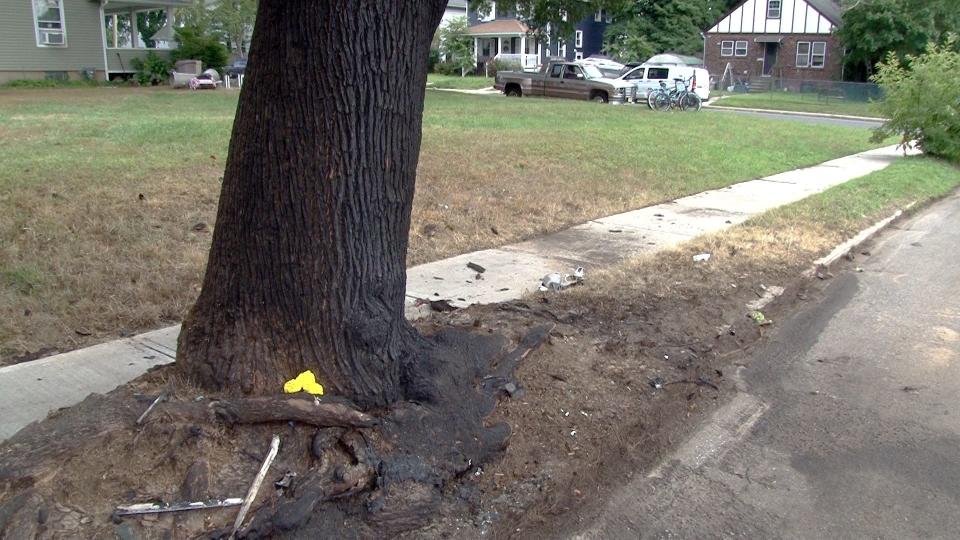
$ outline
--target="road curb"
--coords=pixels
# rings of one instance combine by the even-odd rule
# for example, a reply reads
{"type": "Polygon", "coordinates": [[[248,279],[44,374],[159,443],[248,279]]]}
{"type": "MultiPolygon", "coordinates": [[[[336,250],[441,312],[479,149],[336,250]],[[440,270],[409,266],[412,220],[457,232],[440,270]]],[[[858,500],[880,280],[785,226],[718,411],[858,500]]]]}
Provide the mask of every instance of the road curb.
{"type": "Polygon", "coordinates": [[[824,269],[828,269],[837,261],[884,230],[894,222],[900,218],[908,211],[916,205],[916,202],[911,202],[903,208],[899,209],[890,216],[881,220],[867,228],[862,230],[856,235],[848,240],[838,245],[827,255],[813,262],[813,267],[804,272],[804,277],[814,277],[824,269]]]}
{"type": "MultiPolygon", "coordinates": [[[[724,110],[763,113],[768,113],[781,114],[793,116],[827,118],[867,121],[879,123],[887,121],[886,118],[860,116],[850,115],[840,115],[836,114],[794,111],[739,107],[734,107],[722,105],[716,105],[705,103],[703,107],[715,110],[724,110]]],[[[718,98],[718,101],[723,98],[718,98]]]]}

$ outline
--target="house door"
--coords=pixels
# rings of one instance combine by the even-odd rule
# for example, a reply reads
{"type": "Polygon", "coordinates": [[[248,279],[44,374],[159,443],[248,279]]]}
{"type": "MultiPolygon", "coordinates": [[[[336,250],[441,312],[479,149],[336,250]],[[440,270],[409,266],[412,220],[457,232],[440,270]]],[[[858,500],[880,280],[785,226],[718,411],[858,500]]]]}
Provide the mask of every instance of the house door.
{"type": "Polygon", "coordinates": [[[777,55],[779,47],[779,43],[767,42],[765,45],[763,68],[762,72],[763,76],[771,76],[777,60],[777,55]]]}

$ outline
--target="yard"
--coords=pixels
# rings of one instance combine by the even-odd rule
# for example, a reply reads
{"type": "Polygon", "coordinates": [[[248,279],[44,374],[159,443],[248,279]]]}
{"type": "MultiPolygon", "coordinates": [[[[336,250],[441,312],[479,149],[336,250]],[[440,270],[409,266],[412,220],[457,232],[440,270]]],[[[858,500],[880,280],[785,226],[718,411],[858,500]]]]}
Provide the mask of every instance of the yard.
{"type": "Polygon", "coordinates": [[[469,89],[471,90],[489,88],[494,85],[494,77],[471,76],[461,77],[453,75],[429,74],[427,84],[429,88],[440,89],[469,89]]]}
{"type": "MultiPolygon", "coordinates": [[[[237,94],[139,89],[95,88],[60,90],[2,90],[0,98],[0,363],[83,345],[180,321],[197,294],[215,217],[218,195],[237,94]]],[[[740,181],[822,161],[871,147],[867,132],[849,128],[777,123],[757,118],[680,114],[655,114],[641,107],[615,107],[568,101],[471,96],[428,91],[424,117],[424,136],[412,223],[409,264],[417,264],[464,252],[508,243],[597,217],[740,181]]]]}
{"type": "Polygon", "coordinates": [[[712,100],[711,104],[720,107],[740,107],[788,111],[808,112],[869,117],[881,117],[873,102],[851,100],[835,97],[820,96],[816,93],[798,92],[770,91],[771,92],[730,94],[721,99],[712,100]]]}

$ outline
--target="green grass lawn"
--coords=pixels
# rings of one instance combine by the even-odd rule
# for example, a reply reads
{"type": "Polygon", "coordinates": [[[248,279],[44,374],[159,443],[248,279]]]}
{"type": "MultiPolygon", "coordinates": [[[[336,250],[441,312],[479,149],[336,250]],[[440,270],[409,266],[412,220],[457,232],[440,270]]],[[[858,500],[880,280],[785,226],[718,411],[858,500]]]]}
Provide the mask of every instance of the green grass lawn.
{"type": "MultiPolygon", "coordinates": [[[[203,272],[237,100],[235,91],[195,92],[158,89],[94,88],[50,90],[0,90],[0,360],[51,346],[69,348],[178,321],[195,298],[203,272]]],[[[428,92],[423,121],[423,138],[408,262],[417,264],[477,249],[502,245],[592,219],[707,189],[820,162],[873,147],[867,130],[692,113],[654,113],[643,107],[606,106],[569,100],[523,99],[428,92]]]]}
{"type": "Polygon", "coordinates": [[[771,92],[729,95],[721,99],[712,101],[712,105],[720,107],[742,107],[788,111],[811,112],[870,117],[881,117],[880,113],[876,111],[873,103],[857,101],[850,101],[833,97],[827,98],[819,97],[814,93],[806,93],[773,91],[771,92]]]}
{"type": "Polygon", "coordinates": [[[460,77],[448,75],[432,74],[428,74],[428,87],[439,89],[478,89],[489,88],[493,86],[495,80],[491,77],[473,76],[460,77]]]}

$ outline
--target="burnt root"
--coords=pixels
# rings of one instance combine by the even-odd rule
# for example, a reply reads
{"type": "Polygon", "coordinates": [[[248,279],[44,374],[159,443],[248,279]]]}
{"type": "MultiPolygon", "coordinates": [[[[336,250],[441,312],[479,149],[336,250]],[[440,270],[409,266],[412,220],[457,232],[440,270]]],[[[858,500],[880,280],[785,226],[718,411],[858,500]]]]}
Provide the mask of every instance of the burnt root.
{"type": "Polygon", "coordinates": [[[330,428],[318,430],[312,439],[311,452],[317,461],[297,486],[273,505],[264,505],[241,537],[262,538],[296,530],[301,535],[331,535],[332,516],[353,515],[367,535],[391,535],[424,525],[436,513],[448,485],[504,450],[511,433],[507,423],[486,426],[484,421],[503,394],[512,395],[520,388],[512,375],[520,362],[549,339],[552,324],[530,330],[515,348],[508,349],[500,336],[477,336],[464,331],[448,330],[429,338],[406,373],[408,398],[384,413],[375,428],[330,428]]]}
{"type": "Polygon", "coordinates": [[[278,397],[242,398],[212,401],[208,404],[191,402],[173,402],[162,405],[161,411],[173,419],[185,422],[193,422],[207,420],[213,417],[229,425],[292,421],[319,427],[370,427],[376,424],[376,418],[369,414],[360,411],[347,400],[329,397],[321,398],[291,397],[278,397]]]}

